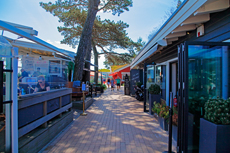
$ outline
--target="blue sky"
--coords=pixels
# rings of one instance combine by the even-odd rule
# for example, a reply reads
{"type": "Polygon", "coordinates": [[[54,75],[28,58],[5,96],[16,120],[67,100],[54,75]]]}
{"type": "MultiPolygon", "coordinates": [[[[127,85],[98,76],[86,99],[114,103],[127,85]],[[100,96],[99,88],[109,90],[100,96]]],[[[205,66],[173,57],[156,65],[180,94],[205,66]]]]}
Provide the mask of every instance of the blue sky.
{"type": "MultiPolygon", "coordinates": [[[[6,21],[23,25],[32,27],[38,31],[38,36],[39,38],[48,42],[60,48],[76,52],[77,49],[73,49],[67,45],[59,44],[63,37],[57,30],[57,26],[61,26],[63,24],[58,22],[58,18],[45,11],[41,6],[40,8],[39,2],[55,2],[55,0],[0,0],[0,20],[6,21]]],[[[119,16],[114,16],[110,13],[105,13],[99,12],[98,15],[100,15],[102,19],[108,19],[117,21],[121,20],[129,24],[129,28],[127,30],[129,37],[136,41],[140,37],[142,37],[144,41],[148,42],[148,36],[152,31],[155,27],[160,26],[165,15],[165,12],[175,5],[175,0],[133,0],[133,5],[128,12],[124,12],[119,16]]],[[[103,68],[104,57],[100,57],[99,68],[103,68]]],[[[16,38],[16,36],[11,35],[5,31],[4,34],[5,36],[14,37],[16,38]]],[[[120,49],[118,52],[122,52],[120,49]]]]}

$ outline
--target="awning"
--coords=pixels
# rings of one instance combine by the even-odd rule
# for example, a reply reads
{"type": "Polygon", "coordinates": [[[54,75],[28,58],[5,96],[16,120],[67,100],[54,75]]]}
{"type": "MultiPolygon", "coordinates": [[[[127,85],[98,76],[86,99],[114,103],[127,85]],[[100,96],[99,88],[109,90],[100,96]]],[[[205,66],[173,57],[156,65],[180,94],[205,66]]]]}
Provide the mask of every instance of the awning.
{"type": "Polygon", "coordinates": [[[117,72],[116,72],[109,74],[109,76],[116,76],[117,74],[117,72]]]}

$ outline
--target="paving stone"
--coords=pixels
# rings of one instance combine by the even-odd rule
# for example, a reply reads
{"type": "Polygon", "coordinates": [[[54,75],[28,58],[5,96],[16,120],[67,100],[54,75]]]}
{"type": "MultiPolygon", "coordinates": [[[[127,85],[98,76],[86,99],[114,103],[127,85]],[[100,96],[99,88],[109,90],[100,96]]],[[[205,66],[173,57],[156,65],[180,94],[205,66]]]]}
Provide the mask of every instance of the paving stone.
{"type": "MultiPolygon", "coordinates": [[[[167,150],[168,134],[167,132],[162,130],[157,122],[154,117],[148,114],[143,112],[143,102],[138,101],[134,98],[129,96],[124,95],[123,87],[120,91],[113,91],[107,90],[86,110],[87,116],[76,116],[71,126],[70,126],[52,142],[50,144],[45,150],[44,153],[58,152],[62,152],[97,153],[130,153],[134,152],[141,153],[159,153],[167,150]]],[[[176,147],[173,147],[174,152],[176,147]]]]}

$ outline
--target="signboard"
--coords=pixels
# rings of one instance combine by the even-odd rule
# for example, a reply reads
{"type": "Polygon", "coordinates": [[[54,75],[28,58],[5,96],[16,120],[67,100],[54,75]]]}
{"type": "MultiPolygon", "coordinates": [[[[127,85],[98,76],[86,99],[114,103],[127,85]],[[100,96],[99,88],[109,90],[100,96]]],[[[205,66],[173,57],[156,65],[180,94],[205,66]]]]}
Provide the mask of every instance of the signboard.
{"type": "Polygon", "coordinates": [[[141,69],[132,69],[130,72],[130,91],[131,95],[135,95],[134,86],[135,84],[136,86],[136,82],[143,82],[143,70],[141,69]]]}
{"type": "Polygon", "coordinates": [[[30,71],[34,71],[34,64],[35,58],[31,57],[23,57],[22,60],[22,67],[25,71],[29,72],[30,71]]]}
{"type": "Polygon", "coordinates": [[[86,91],[86,84],[82,84],[82,91],[86,91]]]}

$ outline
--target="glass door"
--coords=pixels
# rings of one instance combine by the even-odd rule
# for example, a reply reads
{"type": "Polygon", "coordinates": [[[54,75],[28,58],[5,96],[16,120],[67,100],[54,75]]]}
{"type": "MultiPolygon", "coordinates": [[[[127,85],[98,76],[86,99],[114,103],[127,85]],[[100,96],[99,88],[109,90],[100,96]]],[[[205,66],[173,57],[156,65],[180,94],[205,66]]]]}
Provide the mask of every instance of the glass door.
{"type": "Polygon", "coordinates": [[[186,42],[178,48],[178,52],[179,84],[179,99],[178,97],[179,113],[178,118],[179,124],[178,131],[181,131],[178,136],[178,140],[179,152],[198,153],[200,148],[199,143],[201,133],[200,128],[200,118],[204,118],[204,106],[208,99],[220,97],[224,99],[229,98],[229,71],[230,61],[229,57],[230,53],[230,43],[220,43],[194,42],[186,42]]]}
{"type": "Polygon", "coordinates": [[[17,85],[18,75],[17,71],[18,67],[18,48],[14,47],[11,46],[11,45],[4,37],[0,36],[0,152],[17,152],[18,150],[18,105],[17,96],[18,92],[17,85]]]}
{"type": "Polygon", "coordinates": [[[12,61],[11,56],[11,45],[6,42],[3,41],[5,40],[0,38],[0,152],[11,152],[11,101],[12,103],[11,96],[11,71],[12,73],[11,66],[12,61]]]}
{"type": "Polygon", "coordinates": [[[144,112],[148,112],[149,110],[149,94],[148,89],[150,86],[150,85],[155,83],[155,65],[153,64],[145,64],[144,69],[144,90],[145,88],[144,93],[144,112]]]}

